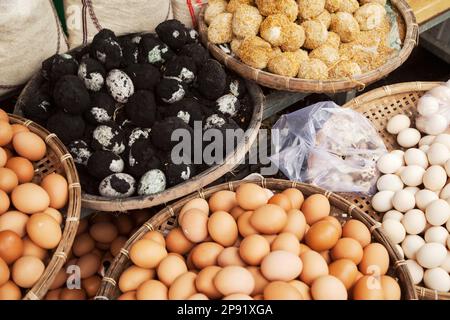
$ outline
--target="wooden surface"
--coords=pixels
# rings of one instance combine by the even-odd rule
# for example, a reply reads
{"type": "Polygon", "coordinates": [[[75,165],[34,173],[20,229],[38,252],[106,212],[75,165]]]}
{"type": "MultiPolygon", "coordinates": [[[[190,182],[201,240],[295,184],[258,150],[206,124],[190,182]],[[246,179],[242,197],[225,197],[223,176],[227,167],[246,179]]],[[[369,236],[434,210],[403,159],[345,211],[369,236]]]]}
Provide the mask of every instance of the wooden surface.
{"type": "Polygon", "coordinates": [[[450,10],[450,0],[407,0],[408,4],[410,5],[413,11],[416,16],[417,22],[420,26],[421,25],[441,14],[449,10],[450,10]]]}

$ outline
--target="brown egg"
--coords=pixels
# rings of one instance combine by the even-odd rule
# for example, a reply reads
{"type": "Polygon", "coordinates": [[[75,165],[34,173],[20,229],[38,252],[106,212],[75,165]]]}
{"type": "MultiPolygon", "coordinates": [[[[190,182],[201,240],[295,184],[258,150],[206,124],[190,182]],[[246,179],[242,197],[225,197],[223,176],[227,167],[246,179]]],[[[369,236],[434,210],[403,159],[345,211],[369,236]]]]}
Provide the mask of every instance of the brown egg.
{"type": "Polygon", "coordinates": [[[310,250],[299,255],[303,264],[303,268],[299,278],[301,281],[310,286],[316,279],[322,276],[328,275],[329,271],[328,266],[324,258],[318,253],[314,251],[310,250]]]}
{"type": "Polygon", "coordinates": [[[281,193],[273,195],[269,200],[268,203],[276,205],[280,207],[286,212],[287,212],[292,209],[292,204],[288,196],[284,194],[281,193]]]}
{"type": "Polygon", "coordinates": [[[82,289],[75,289],[63,288],[60,293],[59,298],[61,300],[86,300],[86,294],[84,290],[82,289]]]}
{"type": "Polygon", "coordinates": [[[282,230],[281,232],[289,232],[295,235],[298,239],[298,240],[302,240],[304,236],[306,229],[306,222],[305,218],[303,214],[300,210],[296,209],[292,209],[287,212],[287,222],[285,226],[282,230]]]}
{"type": "Polygon", "coordinates": [[[110,246],[110,250],[111,254],[115,257],[119,254],[121,249],[123,248],[126,243],[128,239],[126,237],[120,236],[113,240],[113,241],[110,246]]]}
{"type": "Polygon", "coordinates": [[[19,155],[26,158],[31,161],[38,161],[42,159],[46,154],[46,145],[44,141],[40,137],[34,133],[30,132],[21,132],[16,134],[13,138],[12,143],[15,150],[19,155]]]}
{"type": "Polygon", "coordinates": [[[280,281],[275,281],[270,283],[265,287],[264,292],[264,300],[303,300],[303,297],[299,291],[293,286],[286,282],[280,281]]]}
{"type": "Polygon", "coordinates": [[[291,203],[292,208],[295,209],[299,210],[301,207],[304,201],[304,196],[301,191],[295,188],[288,188],[283,191],[282,194],[287,195],[291,203]]]}
{"type": "Polygon", "coordinates": [[[195,284],[195,279],[196,281],[197,274],[193,272],[186,272],[175,279],[168,291],[168,296],[169,300],[184,300],[188,298],[197,292],[195,284]]]}
{"type": "Polygon", "coordinates": [[[11,196],[11,200],[15,208],[20,211],[24,213],[31,214],[35,213],[42,212],[49,206],[50,202],[49,196],[45,190],[41,187],[35,184],[31,183],[25,183],[18,186],[12,191],[11,196]]]}
{"type": "Polygon", "coordinates": [[[51,217],[43,213],[36,213],[31,216],[27,223],[26,228],[28,235],[32,241],[42,248],[47,249],[53,249],[57,247],[60,241],[62,236],[62,232],[59,224],[51,217]]]}
{"type": "Polygon", "coordinates": [[[364,248],[363,253],[363,257],[359,265],[359,269],[363,274],[368,275],[372,274],[377,276],[386,274],[389,267],[389,255],[385,247],[378,243],[371,243],[364,248]]]}
{"type": "Polygon", "coordinates": [[[208,216],[209,214],[209,207],[208,202],[204,199],[200,198],[196,198],[187,202],[180,211],[179,216],[181,216],[187,211],[191,209],[195,209],[199,210],[203,212],[208,216]]]}
{"type": "Polygon", "coordinates": [[[335,217],[331,216],[327,216],[324,218],[320,220],[323,221],[327,221],[334,225],[335,226],[339,233],[339,237],[343,236],[342,235],[342,226],[338,219],[335,217]]]}
{"type": "Polygon", "coordinates": [[[22,256],[24,248],[22,239],[14,232],[9,230],[0,231],[0,257],[9,265],[15,261],[22,256]]]}
{"type": "Polygon", "coordinates": [[[136,292],[136,299],[139,300],[167,300],[168,298],[168,290],[166,286],[161,282],[157,280],[150,280],[146,281],[140,285],[136,292]]]}
{"type": "Polygon", "coordinates": [[[188,298],[188,300],[209,300],[209,299],[206,295],[199,293],[197,293],[193,295],[188,298]]]}
{"type": "Polygon", "coordinates": [[[8,159],[8,156],[5,150],[1,146],[0,149],[0,167],[4,167],[8,159]]]}
{"type": "Polygon", "coordinates": [[[380,281],[378,277],[372,276],[368,276],[366,275],[359,279],[354,286],[352,291],[353,299],[356,300],[383,300],[384,296],[383,289],[380,281]]]}
{"type": "Polygon", "coordinates": [[[235,192],[230,191],[226,190],[222,190],[215,193],[210,197],[208,201],[210,210],[212,212],[221,211],[230,212],[232,208],[233,208],[238,205],[235,192]]]}
{"type": "Polygon", "coordinates": [[[255,285],[255,281],[252,274],[246,269],[242,267],[238,266],[228,266],[219,271],[215,277],[213,281],[216,288],[220,292],[225,296],[232,295],[230,294],[240,293],[249,295],[253,292],[255,285]]]}
{"type": "Polygon", "coordinates": [[[81,285],[82,283],[82,287],[86,293],[88,298],[91,298],[95,296],[97,292],[100,287],[102,279],[97,275],[95,275],[88,278],[82,280],[81,285]]]}
{"type": "Polygon", "coordinates": [[[239,248],[237,247],[230,247],[223,249],[217,258],[217,262],[220,267],[224,267],[233,265],[242,266],[246,266],[245,262],[242,260],[239,254],[239,248]]]}
{"type": "Polygon", "coordinates": [[[118,233],[117,227],[113,224],[109,222],[98,222],[100,223],[96,223],[91,226],[89,232],[91,236],[95,241],[103,243],[110,243],[117,237],[118,233]]]}
{"type": "Polygon", "coordinates": [[[88,229],[89,225],[88,219],[81,219],[78,226],[76,235],[78,235],[85,232],[88,229]]]}
{"type": "Polygon", "coordinates": [[[248,211],[240,215],[237,221],[238,229],[241,236],[244,237],[254,234],[257,234],[258,232],[250,223],[250,219],[253,213],[253,211],[248,211]]]}
{"type": "Polygon", "coordinates": [[[218,299],[223,296],[216,288],[213,281],[218,272],[222,270],[222,268],[215,266],[209,266],[200,271],[197,276],[195,280],[195,286],[198,292],[205,294],[208,298],[213,299],[218,299]]]}
{"type": "Polygon", "coordinates": [[[129,215],[125,214],[120,214],[114,219],[114,223],[116,226],[120,235],[124,235],[125,236],[129,235],[131,231],[134,227],[134,224],[132,220],[129,215]]]}
{"type": "Polygon", "coordinates": [[[8,122],[9,122],[9,117],[7,113],[2,109],[0,107],[0,120],[4,120],[8,122]]]}
{"type": "Polygon", "coordinates": [[[236,221],[243,213],[244,213],[247,211],[241,208],[242,207],[236,206],[238,207],[234,207],[230,212],[230,213],[236,221]]]}
{"type": "Polygon", "coordinates": [[[237,293],[236,294],[232,294],[225,297],[221,300],[253,300],[253,298],[251,296],[243,294],[237,293]]]}
{"type": "Polygon", "coordinates": [[[32,288],[42,275],[45,269],[45,266],[43,262],[37,258],[32,256],[24,256],[15,261],[12,267],[11,276],[13,280],[19,287],[24,288],[32,288]]]}
{"type": "Polygon", "coordinates": [[[300,253],[300,243],[298,239],[294,234],[286,232],[282,233],[280,233],[274,240],[271,244],[271,251],[281,250],[291,252],[297,255],[301,254],[300,253]]]}
{"type": "Polygon", "coordinates": [[[193,248],[194,244],[185,237],[184,234],[180,228],[174,228],[167,234],[166,239],[166,241],[167,251],[177,253],[183,255],[190,251],[193,248]]]}
{"type": "Polygon", "coordinates": [[[37,245],[27,237],[23,238],[23,244],[24,248],[23,252],[23,256],[32,256],[36,257],[42,261],[44,261],[47,257],[47,250],[46,250],[42,248],[37,245]]]}
{"type": "Polygon", "coordinates": [[[92,226],[93,225],[97,223],[108,222],[112,222],[114,218],[114,214],[113,214],[109,212],[97,212],[95,213],[89,217],[89,222],[92,226]]]}
{"type": "Polygon", "coordinates": [[[117,299],[118,300],[137,300],[136,293],[136,291],[131,291],[124,293],[120,295],[117,299]]]}
{"type": "Polygon", "coordinates": [[[298,280],[292,280],[288,282],[288,283],[296,288],[301,294],[304,300],[312,300],[312,298],[310,294],[310,290],[309,286],[302,282],[298,280]]]}
{"type": "Polygon", "coordinates": [[[380,280],[383,292],[384,299],[387,300],[400,300],[401,298],[401,290],[399,285],[395,279],[389,276],[383,275],[380,280]]]}
{"type": "Polygon", "coordinates": [[[331,223],[327,221],[320,221],[313,224],[308,231],[305,236],[305,241],[308,246],[312,249],[318,252],[331,249],[335,246],[339,239],[339,232],[337,228],[331,223]]]}
{"type": "Polygon", "coordinates": [[[153,240],[153,241],[158,243],[163,246],[165,246],[166,245],[164,237],[162,233],[158,231],[151,231],[149,232],[148,232],[141,238],[146,239],[153,240]]]}
{"type": "Polygon", "coordinates": [[[319,252],[319,253],[324,259],[327,263],[328,264],[330,264],[332,262],[330,250],[327,250],[323,251],[319,252]]]}
{"type": "Polygon", "coordinates": [[[72,252],[78,257],[79,257],[91,252],[95,247],[95,242],[92,238],[88,233],[84,233],[75,237],[75,239],[72,248],[72,252]]]}
{"type": "Polygon", "coordinates": [[[347,290],[351,288],[355,282],[357,277],[358,271],[356,264],[352,260],[346,259],[340,259],[335,261],[329,265],[329,271],[330,275],[334,276],[340,280],[345,286],[347,290]]]}
{"type": "Polygon", "coordinates": [[[16,175],[20,184],[21,183],[31,182],[34,176],[34,169],[33,165],[28,159],[21,157],[11,157],[6,163],[5,167],[11,169],[16,175]]]}
{"type": "Polygon", "coordinates": [[[13,151],[8,148],[3,148],[6,154],[7,158],[7,160],[8,160],[14,156],[13,151]]]}
{"type": "Polygon", "coordinates": [[[49,288],[49,290],[52,290],[57,289],[63,287],[66,283],[68,277],[68,273],[66,273],[66,269],[67,268],[63,267],[57,272],[56,276],[49,288]]]}
{"type": "Polygon", "coordinates": [[[177,277],[187,272],[188,270],[185,262],[183,257],[175,253],[171,253],[161,261],[157,269],[158,279],[162,282],[168,287],[170,287],[177,277]]]}
{"type": "Polygon", "coordinates": [[[153,214],[148,210],[142,209],[144,210],[139,210],[133,211],[132,216],[136,226],[140,226],[141,225],[149,219],[153,214]]]}
{"type": "Polygon", "coordinates": [[[49,206],[56,209],[60,209],[64,207],[67,203],[68,199],[68,184],[66,179],[62,175],[55,173],[45,176],[40,184],[42,188],[46,191],[50,198],[50,204],[49,206]]]}
{"type": "Polygon", "coordinates": [[[220,244],[225,247],[233,245],[236,241],[238,237],[238,227],[236,222],[232,216],[228,213],[223,211],[217,211],[212,214],[209,218],[207,224],[208,228],[208,232],[212,239],[216,242],[220,244]]]}
{"type": "Polygon", "coordinates": [[[11,127],[13,131],[13,136],[18,133],[23,132],[27,132],[31,131],[25,126],[20,124],[11,124],[11,127]]]}
{"type": "Polygon", "coordinates": [[[2,120],[0,120],[0,146],[4,146],[10,143],[13,137],[13,131],[11,126],[8,121],[2,120]]]}
{"type": "Polygon", "coordinates": [[[308,246],[302,243],[300,243],[300,254],[301,254],[307,251],[311,250],[308,246]]]}
{"type": "Polygon", "coordinates": [[[266,193],[262,187],[253,183],[244,183],[239,186],[236,191],[236,199],[238,204],[242,209],[247,210],[255,210],[263,205],[267,203],[267,197],[266,193]]]}
{"type": "Polygon", "coordinates": [[[0,216],[0,231],[7,230],[11,230],[23,238],[26,233],[26,226],[29,219],[29,216],[18,211],[9,211],[0,216]]]}
{"type": "Polygon", "coordinates": [[[217,243],[213,242],[204,242],[200,244],[193,248],[192,253],[192,261],[197,269],[202,269],[208,266],[217,265],[217,261],[219,254],[223,251],[224,247],[217,243]]]}
{"type": "Polygon", "coordinates": [[[1,257],[0,260],[0,286],[4,285],[9,279],[10,277],[10,271],[7,264],[6,263],[1,257]]]}
{"type": "Polygon", "coordinates": [[[241,243],[239,250],[239,254],[243,261],[249,265],[260,265],[262,261],[270,252],[270,245],[261,235],[255,234],[254,235],[250,235],[244,238],[241,243]]]}
{"type": "Polygon", "coordinates": [[[363,255],[363,249],[358,241],[352,238],[342,238],[338,240],[338,241],[331,251],[331,255],[333,260],[344,259],[349,259],[353,261],[357,266],[361,262],[363,255]]]}
{"type": "Polygon", "coordinates": [[[121,292],[125,292],[137,290],[140,285],[146,281],[153,279],[156,273],[154,269],[146,269],[138,267],[139,266],[132,265],[125,270],[120,276],[118,283],[119,288],[121,292]]]}
{"type": "Polygon", "coordinates": [[[337,278],[333,276],[329,275],[325,275],[316,279],[311,286],[311,295],[314,300],[347,300],[348,296],[347,290],[342,282],[337,278]]]}
{"type": "Polygon", "coordinates": [[[254,301],[255,300],[264,300],[264,298],[263,294],[258,294],[260,295],[256,295],[252,297],[254,301]]]}
{"type": "Polygon", "coordinates": [[[10,206],[10,200],[8,195],[2,190],[0,190],[0,215],[1,215],[6,212],[7,212],[10,206]]]}
{"type": "Polygon", "coordinates": [[[100,266],[101,260],[97,255],[92,253],[87,253],[89,254],[84,255],[78,259],[77,264],[79,266],[81,279],[85,279],[95,275],[100,266]]]}
{"type": "Polygon", "coordinates": [[[181,212],[178,216],[178,224],[181,225],[185,215],[187,214],[185,213],[189,213],[189,215],[193,212],[195,212],[202,215],[207,218],[208,218],[208,213],[203,210],[201,210],[196,208],[192,208],[188,210],[187,210],[182,213],[181,212]]]}
{"type": "Polygon", "coordinates": [[[272,244],[276,238],[277,236],[277,234],[273,234],[275,235],[262,235],[266,240],[269,244],[269,245],[273,245],[272,244]]]}
{"type": "Polygon", "coordinates": [[[290,252],[282,251],[271,251],[263,260],[261,264],[261,271],[265,278],[270,281],[288,281],[292,280],[296,278],[301,274],[303,266],[302,260],[296,255],[290,252]]]}
{"type": "Polygon", "coordinates": [[[18,178],[14,172],[13,170],[6,168],[0,168],[0,189],[9,194],[18,184],[18,178]]]}
{"type": "Polygon", "coordinates": [[[50,207],[46,209],[42,212],[50,216],[60,225],[62,224],[63,220],[62,214],[56,209],[50,207]]]}
{"type": "Polygon", "coordinates": [[[371,240],[371,235],[369,229],[361,222],[357,220],[353,219],[351,219],[346,222],[343,227],[342,232],[342,236],[352,238],[356,240],[360,243],[363,248],[369,244],[370,244],[371,240]]]}
{"type": "Polygon", "coordinates": [[[0,286],[0,301],[9,300],[19,300],[22,298],[22,294],[20,288],[13,282],[9,280],[7,282],[0,286]]]}
{"type": "Polygon", "coordinates": [[[267,204],[254,211],[250,218],[250,223],[255,229],[264,234],[274,234],[278,233],[286,226],[287,218],[286,212],[278,206],[271,204],[267,204]]]}
{"type": "Polygon", "coordinates": [[[197,243],[204,241],[208,236],[208,227],[207,229],[208,218],[202,213],[194,209],[192,209],[185,213],[180,226],[186,238],[192,242],[197,243]]]}
{"type": "Polygon", "coordinates": [[[257,295],[262,294],[265,288],[269,283],[270,282],[266,279],[265,279],[259,267],[251,266],[246,268],[252,275],[254,279],[255,283],[254,289],[251,294],[253,296],[257,295]]]}
{"type": "Polygon", "coordinates": [[[165,248],[159,244],[151,240],[145,239],[141,239],[134,243],[131,247],[129,254],[131,259],[133,263],[140,267],[145,268],[156,268],[161,261],[167,256],[167,252],[165,248]]]}
{"type": "Polygon", "coordinates": [[[302,205],[301,210],[305,216],[306,222],[311,225],[327,216],[329,216],[330,212],[330,204],[328,199],[324,195],[320,194],[314,194],[305,199],[302,205]]]}

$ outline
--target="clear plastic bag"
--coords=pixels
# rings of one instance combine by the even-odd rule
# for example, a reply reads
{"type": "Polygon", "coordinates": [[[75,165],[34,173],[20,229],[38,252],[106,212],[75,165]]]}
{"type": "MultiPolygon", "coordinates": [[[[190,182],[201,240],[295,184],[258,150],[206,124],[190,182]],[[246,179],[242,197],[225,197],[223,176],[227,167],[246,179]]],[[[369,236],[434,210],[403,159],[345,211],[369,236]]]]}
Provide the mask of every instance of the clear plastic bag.
{"type": "Polygon", "coordinates": [[[272,141],[274,148],[274,154],[269,158],[289,179],[313,184],[334,192],[348,192],[372,195],[376,190],[376,183],[379,173],[376,167],[376,160],[387,151],[383,141],[368,119],[353,110],[342,108],[331,101],[318,103],[290,114],[284,115],[277,121],[272,130],[272,141]]]}

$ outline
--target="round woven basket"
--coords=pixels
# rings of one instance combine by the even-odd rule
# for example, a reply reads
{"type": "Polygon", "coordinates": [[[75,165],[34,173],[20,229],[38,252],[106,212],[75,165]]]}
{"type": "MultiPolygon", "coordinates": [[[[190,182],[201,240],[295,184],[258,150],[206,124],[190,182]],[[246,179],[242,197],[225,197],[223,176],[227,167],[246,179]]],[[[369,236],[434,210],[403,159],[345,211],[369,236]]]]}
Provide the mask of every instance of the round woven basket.
{"type": "MultiPolygon", "coordinates": [[[[419,98],[429,90],[441,84],[440,82],[411,82],[407,83],[401,83],[389,86],[385,86],[371,91],[356,98],[348,102],[344,107],[350,108],[363,114],[366,118],[370,120],[382,138],[388,150],[404,149],[397,144],[395,137],[386,131],[386,126],[389,119],[398,114],[407,114],[414,122],[414,117],[417,113],[416,109],[419,98]]],[[[368,197],[349,197],[360,209],[375,218],[376,220],[381,221],[382,216],[373,210],[371,206],[371,199],[368,197]]],[[[450,300],[450,293],[444,293],[418,286],[415,286],[420,299],[427,299],[450,300]]]]}
{"type": "Polygon", "coordinates": [[[331,80],[311,80],[295,78],[278,75],[265,71],[251,67],[223,51],[219,46],[208,42],[208,29],[204,17],[206,6],[201,11],[199,17],[199,30],[202,41],[214,57],[230,69],[234,71],[244,78],[252,80],[263,86],[279,90],[310,93],[335,93],[349,91],[353,89],[363,90],[367,84],[368,85],[386,76],[404,63],[407,59],[418,42],[419,28],[412,10],[405,0],[390,0],[393,6],[399,14],[398,23],[402,25],[406,30],[401,49],[397,56],[388,59],[386,63],[380,67],[369,72],[351,79],[331,80]]]}
{"type": "MultiPolygon", "coordinates": [[[[377,242],[381,243],[388,250],[391,264],[390,273],[399,280],[402,292],[402,298],[408,300],[417,299],[417,297],[411,278],[404,261],[400,257],[391,243],[379,228],[380,224],[362,211],[355,205],[338,195],[315,186],[286,180],[274,179],[261,179],[252,182],[262,186],[271,190],[275,193],[280,192],[288,188],[297,188],[306,196],[313,194],[323,194],[329,199],[331,206],[331,215],[336,217],[342,222],[354,218],[364,223],[372,233],[372,238],[377,242]]],[[[103,280],[100,288],[95,299],[113,299],[117,298],[120,292],[117,286],[118,280],[123,271],[131,265],[129,257],[129,251],[132,245],[141,238],[148,232],[152,230],[159,230],[165,235],[172,229],[178,226],[177,217],[178,213],[185,204],[192,199],[200,197],[206,199],[216,192],[222,190],[235,190],[240,184],[249,182],[246,180],[240,180],[219,185],[203,190],[199,190],[195,193],[163,209],[145,223],[126,243],[114,260],[103,280]]]]}
{"type": "Polygon", "coordinates": [[[76,234],[80,218],[81,202],[81,189],[77,172],[72,157],[63,144],[54,134],[49,133],[46,129],[31,121],[18,116],[9,114],[11,124],[20,124],[26,126],[32,132],[36,134],[45,141],[47,148],[47,154],[41,161],[34,163],[35,173],[33,180],[34,183],[39,183],[46,176],[54,172],[64,175],[67,179],[69,191],[69,197],[64,216],[64,228],[61,240],[58,246],[54,251],[52,257],[48,263],[43,274],[36,284],[28,291],[24,297],[25,300],[39,300],[44,297],[57,274],[65,263],[69,254],[76,234]]]}
{"type": "MultiPolygon", "coordinates": [[[[244,159],[246,154],[258,136],[258,132],[262,121],[264,96],[259,86],[252,81],[246,81],[247,90],[251,98],[253,106],[253,110],[252,117],[243,139],[241,139],[232,153],[227,154],[221,163],[214,165],[190,179],[178,185],[168,189],[158,194],[147,196],[137,196],[121,199],[108,198],[100,196],[82,193],[82,207],[100,211],[124,211],[137,209],[148,208],[158,205],[163,204],[191,193],[215,181],[232,170],[244,159]]],[[[27,84],[19,97],[14,110],[15,114],[22,115],[22,106],[26,104],[29,99],[33,97],[44,80],[44,79],[39,71],[27,84]]],[[[67,53],[73,53],[81,50],[81,48],[76,48],[67,53]]]]}

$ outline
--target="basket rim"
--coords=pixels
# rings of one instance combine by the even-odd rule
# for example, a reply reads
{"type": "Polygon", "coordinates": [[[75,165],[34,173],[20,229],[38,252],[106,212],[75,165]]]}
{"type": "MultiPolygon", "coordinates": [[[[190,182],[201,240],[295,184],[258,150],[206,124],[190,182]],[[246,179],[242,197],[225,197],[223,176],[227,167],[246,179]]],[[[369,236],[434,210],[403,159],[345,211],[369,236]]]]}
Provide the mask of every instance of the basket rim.
{"type": "Polygon", "coordinates": [[[419,28],[413,11],[406,0],[389,0],[398,11],[406,26],[406,32],[402,47],[396,56],[390,59],[383,65],[375,69],[351,79],[331,80],[312,80],[289,77],[278,75],[251,67],[221,50],[218,45],[213,44],[208,41],[207,32],[208,27],[205,22],[204,16],[207,5],[203,6],[199,15],[199,32],[203,43],[217,60],[243,77],[254,81],[263,86],[275,89],[294,92],[315,93],[336,93],[348,91],[355,89],[359,91],[364,90],[367,85],[379,80],[399,67],[407,60],[415,46],[418,45],[419,37],[419,28]]]}
{"type": "Polygon", "coordinates": [[[265,188],[273,190],[280,190],[288,188],[296,188],[307,194],[319,193],[325,195],[330,201],[333,207],[336,207],[350,217],[357,219],[365,224],[371,232],[372,236],[388,250],[390,258],[391,264],[397,271],[397,275],[402,283],[402,292],[407,300],[417,300],[417,294],[414,288],[412,280],[404,260],[400,256],[394,246],[383,233],[380,228],[381,224],[365,213],[353,204],[339,195],[316,186],[299,182],[280,179],[266,178],[261,179],[232,181],[205,189],[201,189],[194,193],[189,195],[162,209],[141,226],[127,241],[113,261],[103,279],[95,300],[107,300],[113,298],[114,290],[117,289],[118,279],[129,262],[129,250],[133,244],[144,236],[147,232],[156,230],[164,224],[170,218],[176,216],[183,206],[189,201],[198,197],[206,199],[215,192],[222,190],[229,190],[234,191],[239,185],[247,183],[255,183],[265,188]]]}
{"type": "Polygon", "coordinates": [[[59,243],[38,282],[27,292],[23,298],[25,300],[41,300],[45,295],[60,270],[64,265],[71,252],[71,248],[74,241],[80,218],[81,204],[81,188],[77,171],[72,157],[61,141],[53,134],[49,132],[44,128],[36,123],[14,114],[8,114],[11,123],[20,124],[25,126],[32,132],[36,134],[45,141],[47,148],[51,149],[58,157],[62,165],[68,183],[69,193],[66,216],[62,237],[59,243]]]}

